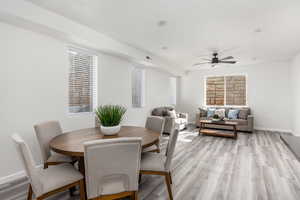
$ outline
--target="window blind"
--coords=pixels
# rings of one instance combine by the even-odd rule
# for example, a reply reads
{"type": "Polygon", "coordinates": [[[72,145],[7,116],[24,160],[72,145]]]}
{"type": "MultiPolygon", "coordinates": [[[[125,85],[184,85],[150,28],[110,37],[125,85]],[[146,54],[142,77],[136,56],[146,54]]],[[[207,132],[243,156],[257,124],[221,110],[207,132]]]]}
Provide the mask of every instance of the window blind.
{"type": "Polygon", "coordinates": [[[246,105],[246,77],[244,76],[226,76],[226,104],[229,105],[246,105]]]}
{"type": "Polygon", "coordinates": [[[96,104],[96,69],[97,57],[90,52],[89,51],[75,48],[69,48],[68,52],[70,65],[69,72],[69,113],[73,113],[92,112],[96,104]]]}
{"type": "Polygon", "coordinates": [[[224,86],[224,77],[208,77],[206,80],[206,105],[224,105],[224,97],[225,93],[224,86]]]}
{"type": "Polygon", "coordinates": [[[244,75],[236,75],[234,76],[223,76],[207,77],[206,80],[206,105],[229,106],[244,106],[247,104],[246,93],[246,76],[244,75]]]}

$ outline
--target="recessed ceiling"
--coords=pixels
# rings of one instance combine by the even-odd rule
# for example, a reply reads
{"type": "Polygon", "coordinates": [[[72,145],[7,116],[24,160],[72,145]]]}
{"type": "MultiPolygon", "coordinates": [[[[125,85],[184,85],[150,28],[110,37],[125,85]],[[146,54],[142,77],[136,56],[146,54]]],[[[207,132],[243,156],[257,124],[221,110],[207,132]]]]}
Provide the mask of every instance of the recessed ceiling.
{"type": "Polygon", "coordinates": [[[300,0],[185,0],[76,0],[27,0],[40,6],[80,23],[88,26],[100,32],[111,36],[116,39],[151,52],[179,65],[186,69],[190,67],[202,57],[210,54],[215,50],[226,56],[234,56],[242,64],[247,64],[254,61],[274,61],[291,59],[300,49],[300,0]]]}

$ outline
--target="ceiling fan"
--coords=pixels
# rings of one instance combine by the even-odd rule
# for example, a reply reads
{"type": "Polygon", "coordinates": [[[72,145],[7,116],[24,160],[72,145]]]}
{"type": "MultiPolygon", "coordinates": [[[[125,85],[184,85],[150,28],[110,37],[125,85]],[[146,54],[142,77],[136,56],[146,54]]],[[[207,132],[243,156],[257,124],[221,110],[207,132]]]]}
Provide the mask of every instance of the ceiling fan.
{"type": "Polygon", "coordinates": [[[230,60],[235,58],[233,56],[229,56],[219,59],[218,57],[218,53],[213,53],[212,55],[213,57],[211,59],[207,58],[202,58],[202,60],[206,60],[206,62],[202,62],[196,63],[192,66],[196,66],[204,64],[212,64],[212,67],[214,67],[218,64],[220,63],[229,64],[234,64],[238,61],[230,60]]]}

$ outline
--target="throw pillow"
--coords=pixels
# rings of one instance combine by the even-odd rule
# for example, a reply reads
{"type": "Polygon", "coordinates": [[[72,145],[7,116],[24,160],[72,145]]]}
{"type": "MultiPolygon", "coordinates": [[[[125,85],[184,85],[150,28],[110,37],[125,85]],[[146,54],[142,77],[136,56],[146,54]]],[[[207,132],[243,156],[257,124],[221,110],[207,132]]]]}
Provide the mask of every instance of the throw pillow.
{"type": "Polygon", "coordinates": [[[162,111],[162,115],[163,117],[170,116],[168,110],[166,110],[166,109],[162,111]]]}
{"type": "Polygon", "coordinates": [[[200,113],[200,117],[207,117],[207,110],[202,108],[199,108],[200,113]]]}
{"type": "Polygon", "coordinates": [[[176,115],[176,111],[174,110],[169,110],[168,113],[171,118],[177,118],[176,115]]]}
{"type": "Polygon", "coordinates": [[[240,109],[238,118],[242,119],[247,120],[248,115],[249,113],[249,109],[240,109]]]}
{"type": "Polygon", "coordinates": [[[214,116],[216,109],[214,108],[208,108],[207,111],[207,116],[208,118],[212,118],[214,116]]]}
{"type": "Polygon", "coordinates": [[[163,116],[163,112],[164,108],[160,107],[158,108],[153,109],[152,114],[154,116],[163,116]]]}
{"type": "Polygon", "coordinates": [[[220,119],[225,118],[225,109],[217,109],[215,112],[215,114],[219,116],[219,118],[222,118],[220,119]]]}
{"type": "Polygon", "coordinates": [[[228,118],[231,119],[237,119],[238,118],[239,110],[235,109],[230,109],[228,113],[228,118]]]}

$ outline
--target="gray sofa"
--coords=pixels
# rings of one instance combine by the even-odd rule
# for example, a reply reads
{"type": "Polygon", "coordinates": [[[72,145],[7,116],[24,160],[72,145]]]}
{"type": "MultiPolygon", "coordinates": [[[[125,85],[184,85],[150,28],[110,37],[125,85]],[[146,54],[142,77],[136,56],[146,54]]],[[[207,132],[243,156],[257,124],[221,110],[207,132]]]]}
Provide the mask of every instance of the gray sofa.
{"type": "MultiPolygon", "coordinates": [[[[252,114],[251,116],[251,109],[249,108],[236,108],[232,107],[230,108],[226,107],[226,108],[223,107],[224,110],[225,108],[225,120],[237,122],[238,123],[237,128],[238,131],[251,132],[252,134],[253,130],[254,124],[254,118],[252,114]],[[236,109],[240,110],[239,114],[238,115],[238,119],[228,119],[228,113],[230,109],[236,109]]],[[[196,114],[196,124],[199,128],[200,122],[200,120],[207,119],[207,108],[199,108],[199,113],[196,114]]],[[[208,124],[204,126],[208,128],[220,129],[224,129],[228,130],[232,128],[231,127],[218,125],[208,124]]],[[[222,109],[222,107],[212,107],[218,109],[222,109]]]]}
{"type": "Polygon", "coordinates": [[[159,116],[164,117],[165,120],[164,133],[172,133],[172,132],[175,127],[179,129],[180,130],[184,129],[188,123],[188,114],[186,113],[177,113],[176,111],[176,117],[174,118],[170,116],[169,117],[168,110],[172,110],[175,108],[170,106],[166,106],[164,107],[158,107],[153,109],[151,113],[152,116],[159,116]]]}

